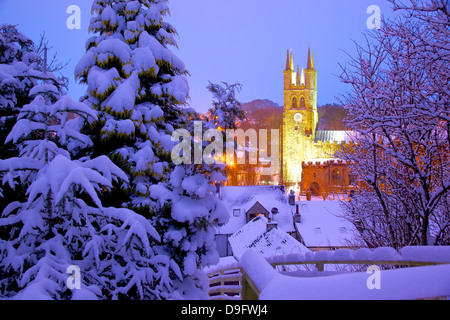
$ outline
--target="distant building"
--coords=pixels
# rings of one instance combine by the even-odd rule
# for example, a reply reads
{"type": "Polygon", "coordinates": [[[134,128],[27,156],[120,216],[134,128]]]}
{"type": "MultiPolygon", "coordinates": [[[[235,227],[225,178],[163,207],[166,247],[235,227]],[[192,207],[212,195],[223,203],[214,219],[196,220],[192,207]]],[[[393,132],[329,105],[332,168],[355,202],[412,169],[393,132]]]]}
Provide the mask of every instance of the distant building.
{"type": "MultiPolygon", "coordinates": [[[[228,178],[227,185],[285,185],[288,191],[294,188],[304,193],[308,191],[319,193],[332,189],[337,193],[338,189],[342,192],[348,191],[344,188],[352,183],[352,178],[348,169],[348,164],[344,162],[338,163],[336,161],[327,163],[323,166],[309,165],[314,159],[331,160],[335,160],[336,152],[341,150],[345,146],[353,145],[352,138],[353,132],[341,130],[318,130],[318,123],[319,119],[317,105],[317,72],[312,52],[308,48],[307,68],[300,70],[299,65],[294,71],[293,53],[288,51],[284,73],[284,104],[278,146],[270,146],[270,153],[279,152],[279,169],[277,174],[267,175],[262,175],[262,167],[270,165],[259,160],[258,164],[247,164],[235,165],[228,168],[228,178]],[[314,180],[314,174],[321,179],[314,180]],[[326,168],[330,168],[333,172],[329,173],[326,168]]],[[[253,146],[246,145],[246,159],[248,159],[248,152],[253,146]]]]}
{"type": "MultiPolygon", "coordinates": [[[[302,164],[316,158],[327,159],[333,158],[335,153],[340,150],[346,144],[350,142],[350,132],[342,131],[317,130],[318,119],[317,102],[317,71],[315,67],[313,55],[308,48],[307,68],[300,73],[299,65],[295,73],[292,53],[287,53],[286,67],[284,71],[284,107],[280,147],[281,163],[281,183],[289,189],[293,186],[299,187],[302,184],[302,191],[305,191],[312,186],[307,183],[301,183],[303,178],[302,173],[304,168],[302,164]]],[[[317,170],[316,176],[323,175],[320,167],[309,167],[307,176],[313,171],[317,170]]],[[[344,177],[349,171],[340,169],[342,180],[348,180],[348,177],[344,177]]],[[[331,182],[328,178],[325,183],[331,182]]],[[[346,166],[345,162],[341,166],[346,166]]]]}
{"type": "Polygon", "coordinates": [[[355,177],[351,172],[346,162],[340,159],[325,159],[312,159],[302,162],[302,171],[300,187],[302,191],[308,192],[310,196],[322,197],[325,201],[332,193],[344,193],[349,194],[351,190],[355,190],[356,186],[356,181],[355,177]]]}

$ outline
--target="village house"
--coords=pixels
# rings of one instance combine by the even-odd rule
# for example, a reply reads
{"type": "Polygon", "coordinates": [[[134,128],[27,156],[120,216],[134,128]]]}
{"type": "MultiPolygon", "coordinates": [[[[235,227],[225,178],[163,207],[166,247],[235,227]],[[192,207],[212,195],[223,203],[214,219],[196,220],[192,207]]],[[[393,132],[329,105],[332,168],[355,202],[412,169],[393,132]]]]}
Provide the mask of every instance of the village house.
{"type": "Polygon", "coordinates": [[[219,195],[230,214],[230,220],[225,224],[219,225],[216,231],[216,243],[220,257],[234,256],[237,260],[245,250],[251,247],[258,250],[264,254],[274,253],[285,254],[295,251],[299,252],[325,250],[334,250],[340,248],[353,248],[357,243],[356,230],[352,224],[342,216],[342,209],[340,201],[325,201],[316,199],[312,201],[296,201],[287,195],[284,186],[225,186],[219,188],[219,195]]]}
{"type": "Polygon", "coordinates": [[[300,242],[312,251],[329,250],[333,250],[347,248],[352,249],[361,246],[365,245],[359,242],[357,235],[357,231],[353,224],[343,217],[342,204],[340,200],[331,200],[327,201],[319,200],[314,201],[301,201],[297,202],[299,215],[295,222],[295,226],[300,242]]]}
{"type": "Polygon", "coordinates": [[[263,215],[259,215],[254,218],[235,233],[229,237],[229,242],[234,257],[239,261],[242,256],[248,249],[252,249],[259,253],[265,257],[295,253],[305,253],[311,251],[293,237],[281,230],[277,228],[278,223],[268,218],[263,215]]]}
{"type": "Polygon", "coordinates": [[[224,186],[220,187],[218,196],[222,199],[223,203],[230,213],[230,219],[226,224],[222,224],[217,227],[216,234],[216,240],[217,248],[221,257],[233,255],[228,241],[231,236],[256,217],[263,216],[277,222],[277,228],[282,231],[295,238],[297,237],[293,219],[292,211],[294,207],[289,204],[284,186],[258,185],[260,186],[224,186]]]}

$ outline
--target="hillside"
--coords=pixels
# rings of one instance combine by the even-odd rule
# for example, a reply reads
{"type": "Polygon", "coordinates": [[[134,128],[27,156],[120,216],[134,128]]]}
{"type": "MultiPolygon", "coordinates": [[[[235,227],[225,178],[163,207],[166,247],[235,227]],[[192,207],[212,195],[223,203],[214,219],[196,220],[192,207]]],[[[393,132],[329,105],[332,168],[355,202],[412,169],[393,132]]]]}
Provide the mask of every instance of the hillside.
{"type": "Polygon", "coordinates": [[[335,104],[326,104],[318,107],[319,121],[318,126],[318,130],[345,130],[347,129],[343,120],[347,117],[347,113],[343,106],[335,104]]]}
{"type": "Polygon", "coordinates": [[[250,128],[258,129],[263,128],[272,129],[276,129],[280,128],[282,119],[283,109],[276,103],[270,100],[266,99],[259,99],[246,103],[242,103],[242,107],[245,111],[247,116],[247,121],[242,125],[242,129],[246,130],[250,128]]]}

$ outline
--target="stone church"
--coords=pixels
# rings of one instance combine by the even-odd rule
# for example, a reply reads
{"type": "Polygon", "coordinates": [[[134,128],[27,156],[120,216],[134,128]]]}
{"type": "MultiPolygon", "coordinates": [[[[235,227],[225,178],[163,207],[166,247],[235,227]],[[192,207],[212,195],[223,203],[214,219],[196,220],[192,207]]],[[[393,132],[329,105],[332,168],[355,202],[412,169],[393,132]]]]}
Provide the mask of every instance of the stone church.
{"type": "Polygon", "coordinates": [[[328,192],[341,191],[346,191],[353,181],[347,165],[335,157],[335,153],[343,147],[349,140],[350,132],[344,131],[326,131],[317,129],[318,122],[317,97],[318,92],[317,79],[317,73],[312,52],[308,49],[306,69],[300,69],[298,65],[294,70],[294,61],[292,52],[287,51],[286,66],[284,72],[284,107],[281,134],[280,153],[281,157],[280,166],[280,184],[284,185],[289,189],[295,187],[304,192],[309,190],[315,195],[323,195],[328,192]]]}

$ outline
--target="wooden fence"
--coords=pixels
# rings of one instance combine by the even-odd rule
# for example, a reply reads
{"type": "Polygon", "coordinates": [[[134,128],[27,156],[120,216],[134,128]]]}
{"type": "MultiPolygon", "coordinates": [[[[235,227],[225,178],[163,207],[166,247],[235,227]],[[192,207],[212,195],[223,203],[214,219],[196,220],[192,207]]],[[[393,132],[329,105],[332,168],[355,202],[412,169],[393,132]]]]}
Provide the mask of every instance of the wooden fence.
{"type": "MultiPolygon", "coordinates": [[[[396,268],[400,269],[406,267],[429,266],[446,264],[450,265],[450,247],[447,247],[443,252],[423,258],[412,254],[406,254],[402,256],[401,254],[383,255],[377,254],[376,250],[370,254],[363,257],[352,254],[356,251],[346,249],[338,250],[325,254],[322,252],[310,253],[308,256],[303,254],[273,257],[266,259],[260,257],[272,270],[261,270],[261,272],[274,272],[279,273],[275,269],[280,266],[302,266],[306,265],[315,266],[315,276],[325,270],[327,265],[341,265],[364,266],[375,265],[379,266],[396,268]]],[[[210,281],[210,295],[211,299],[233,300],[257,300],[260,296],[262,289],[261,283],[256,283],[250,274],[255,274],[254,266],[258,264],[255,260],[245,263],[238,263],[230,267],[222,269],[217,269],[208,274],[210,281]]],[[[442,296],[430,296],[424,298],[437,299],[447,298],[442,296]]],[[[379,252],[387,248],[381,248],[379,252]]]]}
{"type": "Polygon", "coordinates": [[[241,300],[242,287],[243,277],[240,266],[222,269],[221,269],[208,273],[208,277],[210,281],[210,288],[209,295],[212,300],[241,300]]]}

